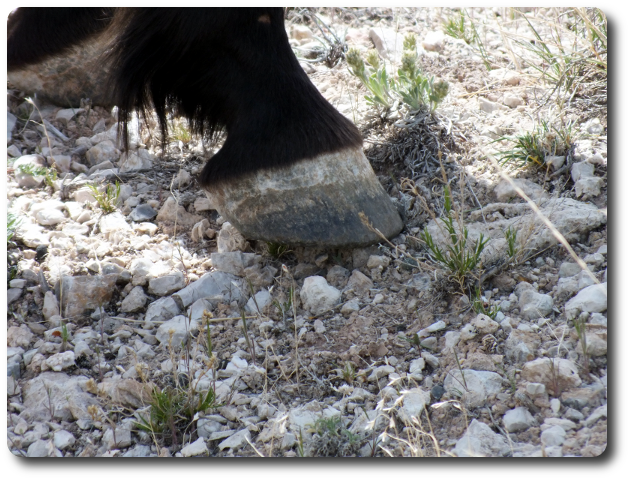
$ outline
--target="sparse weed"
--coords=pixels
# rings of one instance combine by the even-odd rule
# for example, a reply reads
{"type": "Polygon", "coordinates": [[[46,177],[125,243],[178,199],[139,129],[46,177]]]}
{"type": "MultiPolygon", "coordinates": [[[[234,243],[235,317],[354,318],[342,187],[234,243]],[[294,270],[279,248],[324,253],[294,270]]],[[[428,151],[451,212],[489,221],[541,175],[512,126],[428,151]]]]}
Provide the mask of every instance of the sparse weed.
{"type": "Polygon", "coordinates": [[[514,259],[518,252],[516,244],[517,231],[511,226],[504,231],[504,235],[507,242],[507,251],[509,259],[514,259]]]}
{"type": "Polygon", "coordinates": [[[153,435],[159,435],[166,439],[170,439],[173,445],[178,445],[180,438],[180,433],[186,431],[189,427],[197,413],[219,407],[216,401],[214,389],[210,389],[206,392],[195,393],[189,388],[167,386],[162,389],[154,387],[151,394],[150,411],[148,419],[138,413],[139,421],[135,423],[139,428],[153,435]]]}
{"type": "Polygon", "coordinates": [[[22,219],[13,213],[9,212],[7,215],[7,243],[11,242],[14,235],[17,229],[21,225],[22,219]]]}
{"type": "Polygon", "coordinates": [[[498,156],[501,164],[512,163],[519,167],[527,165],[533,165],[540,168],[546,167],[545,156],[563,156],[568,153],[576,139],[573,129],[574,122],[563,123],[559,126],[555,126],[551,122],[543,120],[533,131],[510,136],[501,137],[493,142],[508,141],[513,145],[510,149],[498,152],[498,156]]]}
{"type": "Polygon", "coordinates": [[[491,70],[492,60],[481,39],[476,26],[466,10],[461,9],[458,16],[452,16],[447,18],[443,23],[442,27],[445,34],[457,39],[460,39],[475,49],[481,57],[487,70],[491,70]],[[467,16],[468,21],[465,20],[467,16]]]}
{"type": "Polygon", "coordinates": [[[482,296],[479,288],[477,286],[472,302],[472,307],[476,314],[483,314],[489,317],[494,320],[501,309],[495,305],[489,306],[487,300],[482,296]]]}
{"type": "Polygon", "coordinates": [[[114,212],[120,195],[120,185],[117,180],[114,185],[109,184],[102,193],[101,193],[96,185],[88,185],[101,210],[106,214],[114,212]]]}
{"type": "Polygon", "coordinates": [[[54,168],[50,168],[41,166],[37,166],[32,164],[23,164],[18,167],[19,171],[24,174],[34,176],[40,176],[44,177],[44,181],[47,186],[53,186],[53,182],[57,179],[57,172],[54,168]]]}
{"type": "Polygon", "coordinates": [[[60,348],[60,352],[65,352],[67,349],[67,347],[69,339],[69,334],[67,326],[65,322],[61,322],[61,337],[62,343],[60,348]]]}
{"type": "Polygon", "coordinates": [[[562,391],[559,380],[559,362],[556,362],[555,358],[549,358],[549,366],[551,381],[551,385],[552,395],[558,399],[562,393],[562,391]]]}
{"type": "Polygon", "coordinates": [[[365,97],[368,103],[376,108],[381,116],[391,110],[396,103],[403,102],[412,115],[423,109],[433,112],[448,93],[449,87],[447,82],[441,81],[436,82],[434,78],[423,75],[418,65],[418,58],[415,35],[409,33],[404,40],[403,46],[402,65],[397,71],[397,75],[388,73],[388,67],[386,63],[381,61],[376,50],[371,50],[366,54],[367,66],[358,49],[351,48],[347,54],[346,59],[352,74],[359,78],[372,95],[365,97]]]}
{"type": "Polygon", "coordinates": [[[185,144],[187,144],[192,140],[192,136],[191,132],[187,126],[182,120],[173,122],[169,130],[172,140],[176,141],[180,141],[185,144]]]}
{"type": "Polygon", "coordinates": [[[607,89],[607,20],[603,12],[596,8],[571,8],[563,15],[565,21],[559,21],[552,24],[537,24],[528,16],[517,10],[513,10],[526,21],[533,40],[516,37],[514,41],[532,55],[531,60],[526,56],[521,57],[526,64],[538,72],[545,81],[555,85],[555,89],[572,96],[576,94],[584,95],[600,89],[605,93],[607,89]],[[570,41],[565,40],[570,35],[570,41]]]}
{"type": "Polygon", "coordinates": [[[452,202],[450,188],[446,185],[444,189],[446,218],[439,219],[443,224],[447,231],[451,244],[446,246],[446,250],[435,243],[433,238],[427,229],[423,230],[420,236],[435,261],[450,272],[450,273],[462,287],[467,283],[467,279],[479,266],[481,255],[489,239],[484,239],[483,233],[470,247],[468,240],[468,230],[464,224],[459,231],[456,227],[452,209],[452,202]]]}
{"type": "Polygon", "coordinates": [[[353,453],[358,449],[360,436],[351,432],[345,428],[342,418],[338,417],[322,417],[316,420],[314,424],[307,426],[310,432],[314,434],[311,449],[313,456],[320,457],[343,456],[347,456],[353,453]]]}
{"type": "Polygon", "coordinates": [[[356,379],[356,370],[354,366],[349,362],[345,362],[342,370],[341,371],[341,375],[343,379],[348,385],[352,385],[356,379]]]}
{"type": "Polygon", "coordinates": [[[464,372],[460,361],[456,350],[454,349],[453,351],[456,362],[457,365],[462,378],[463,386],[466,391],[468,391],[468,389],[466,381],[464,372]]]}
{"type": "Polygon", "coordinates": [[[267,242],[267,251],[272,258],[278,260],[282,257],[290,252],[289,246],[283,244],[272,242],[267,242]]]}
{"type": "Polygon", "coordinates": [[[457,39],[463,40],[466,44],[471,45],[474,39],[469,25],[467,25],[465,20],[466,16],[464,10],[460,10],[459,15],[449,16],[443,23],[442,27],[445,34],[457,39]]]}
{"type": "Polygon", "coordinates": [[[414,333],[411,337],[407,337],[403,335],[399,335],[399,338],[404,341],[408,342],[409,344],[418,348],[420,348],[420,339],[417,333],[414,333]]]}
{"type": "Polygon", "coordinates": [[[588,313],[582,313],[578,318],[574,320],[574,325],[580,344],[582,351],[583,365],[583,369],[584,373],[589,373],[590,370],[589,363],[590,356],[588,352],[588,347],[586,337],[586,324],[588,320],[588,313]]]}
{"type": "Polygon", "coordinates": [[[500,367],[507,380],[509,381],[510,385],[510,390],[513,395],[516,392],[517,388],[516,378],[514,370],[511,375],[502,363],[497,363],[494,365],[500,367]]]}

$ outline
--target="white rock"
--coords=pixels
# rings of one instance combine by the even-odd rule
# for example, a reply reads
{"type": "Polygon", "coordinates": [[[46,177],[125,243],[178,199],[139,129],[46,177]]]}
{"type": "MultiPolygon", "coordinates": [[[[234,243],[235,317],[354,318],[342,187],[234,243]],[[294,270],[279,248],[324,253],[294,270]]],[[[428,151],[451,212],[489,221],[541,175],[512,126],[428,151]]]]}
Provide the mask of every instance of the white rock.
{"type": "Polygon", "coordinates": [[[224,222],[218,235],[217,240],[217,248],[219,253],[239,251],[245,250],[247,246],[247,242],[245,239],[235,227],[228,222],[224,222]]]}
{"type": "Polygon", "coordinates": [[[560,265],[559,272],[559,277],[562,278],[571,277],[580,273],[582,269],[577,263],[571,262],[564,262],[560,265]]]}
{"type": "Polygon", "coordinates": [[[429,366],[434,369],[438,368],[440,364],[439,359],[435,356],[425,351],[421,352],[421,356],[429,366]]]}
{"type": "Polygon", "coordinates": [[[55,117],[55,121],[60,121],[63,125],[67,126],[68,121],[75,117],[77,115],[86,112],[83,108],[72,109],[74,108],[69,108],[67,109],[62,109],[58,111],[55,117]]]}
{"type": "Polygon", "coordinates": [[[553,311],[553,299],[550,295],[537,293],[534,289],[530,289],[523,292],[519,297],[519,305],[521,313],[524,317],[531,320],[547,316],[553,311]]]}
{"type": "Polygon", "coordinates": [[[140,286],[135,286],[123,300],[121,304],[121,311],[127,313],[136,312],[142,309],[145,305],[148,299],[144,292],[143,288],[140,286]]]}
{"type": "Polygon", "coordinates": [[[151,303],[148,307],[145,316],[145,321],[150,322],[157,322],[169,320],[180,313],[180,309],[176,301],[171,297],[163,297],[151,303]]]}
{"type": "Polygon", "coordinates": [[[39,439],[32,443],[28,448],[26,456],[29,457],[63,457],[60,451],[54,448],[52,441],[48,440],[43,440],[39,439]]]}
{"type": "Polygon", "coordinates": [[[188,321],[188,318],[183,315],[179,315],[160,325],[155,335],[158,341],[163,344],[168,345],[170,340],[172,346],[179,347],[186,339],[189,333],[194,333],[197,329],[198,322],[194,321],[188,321]]]}
{"type": "Polygon", "coordinates": [[[444,336],[445,340],[445,350],[447,351],[451,350],[459,343],[461,336],[462,335],[458,332],[446,332],[444,336]]]}
{"type": "Polygon", "coordinates": [[[546,200],[550,196],[540,186],[530,180],[522,179],[512,179],[512,183],[504,179],[501,179],[496,187],[495,186],[494,192],[499,202],[506,202],[513,198],[521,199],[516,190],[515,186],[519,188],[534,201],[538,202],[542,200],[546,200]]]}
{"type": "Polygon", "coordinates": [[[79,204],[88,203],[95,205],[98,204],[93,194],[92,190],[87,187],[82,187],[71,194],[72,198],[79,204]]]}
{"type": "Polygon", "coordinates": [[[195,200],[193,205],[196,212],[208,211],[213,209],[213,208],[212,204],[208,198],[204,196],[205,197],[200,197],[195,200]]]}
{"type": "Polygon", "coordinates": [[[607,404],[602,406],[601,406],[594,410],[591,414],[585,421],[585,426],[590,427],[600,419],[606,417],[607,417],[607,404]]]}
{"type": "Polygon", "coordinates": [[[546,391],[545,385],[540,383],[530,382],[528,382],[526,386],[526,392],[531,395],[533,396],[537,396],[544,395],[546,391]]]}
{"type": "Polygon", "coordinates": [[[247,443],[247,441],[251,439],[251,434],[248,429],[242,429],[226,439],[219,444],[219,450],[223,450],[227,448],[235,449],[247,443]]]}
{"type": "Polygon", "coordinates": [[[381,365],[383,366],[376,367],[368,377],[368,381],[374,382],[381,378],[388,376],[390,374],[395,372],[395,368],[389,365],[381,365]]]}
{"type": "Polygon", "coordinates": [[[344,291],[352,290],[359,295],[365,295],[370,289],[374,287],[373,281],[357,269],[355,269],[350,276],[347,283],[344,291]]]}
{"type": "Polygon", "coordinates": [[[603,284],[589,286],[583,289],[574,297],[565,304],[565,311],[568,319],[572,319],[579,315],[582,312],[593,312],[600,313],[607,310],[607,283],[601,283],[603,284]]]}
{"type": "Polygon", "coordinates": [[[428,32],[423,41],[422,42],[422,47],[427,51],[442,51],[445,37],[444,33],[440,30],[437,31],[428,32]]]}
{"type": "Polygon", "coordinates": [[[72,366],[75,364],[75,355],[73,351],[67,351],[65,352],[56,354],[46,359],[45,364],[48,368],[56,372],[59,372],[72,366]]]}
{"type": "Polygon", "coordinates": [[[161,296],[165,296],[180,290],[185,287],[185,282],[183,272],[177,271],[170,274],[155,278],[149,280],[149,286],[148,290],[150,294],[161,296]]]}
{"type": "Polygon", "coordinates": [[[19,148],[18,147],[14,145],[10,145],[7,149],[7,155],[10,157],[16,158],[21,156],[21,152],[19,148]]]}
{"type": "Polygon", "coordinates": [[[503,103],[507,106],[511,108],[515,108],[523,104],[523,99],[517,96],[508,94],[506,95],[505,95],[503,99],[503,103]]]}
{"type": "Polygon", "coordinates": [[[321,334],[325,333],[326,329],[322,321],[318,319],[314,321],[313,326],[316,333],[321,334]]]}
{"type": "Polygon", "coordinates": [[[594,176],[594,165],[588,162],[582,162],[574,163],[571,169],[571,175],[574,182],[576,182],[581,179],[592,177],[594,176]]]}
{"type": "Polygon", "coordinates": [[[44,296],[44,302],[43,304],[42,313],[45,319],[48,320],[55,315],[59,315],[59,305],[56,297],[52,291],[47,291],[44,296]]]}
{"type": "Polygon", "coordinates": [[[431,398],[430,392],[425,391],[420,388],[414,388],[407,391],[402,391],[402,397],[403,399],[401,408],[398,410],[397,414],[400,420],[411,425],[413,418],[419,419],[425,411],[425,407],[430,404],[431,398]]]}
{"type": "Polygon", "coordinates": [[[546,446],[560,446],[564,443],[566,435],[566,431],[561,427],[557,425],[545,430],[541,434],[541,442],[546,446]]]}
{"type": "Polygon", "coordinates": [[[457,442],[455,447],[451,452],[460,457],[501,457],[505,456],[511,452],[511,447],[507,442],[504,436],[494,432],[489,426],[475,419],[473,419],[464,435],[457,442]]]}
{"type": "Polygon", "coordinates": [[[215,252],[211,253],[211,257],[212,265],[215,270],[224,272],[239,276],[245,276],[245,269],[260,263],[262,257],[253,253],[245,253],[238,251],[230,251],[228,252],[215,252]]]}
{"type": "Polygon", "coordinates": [[[508,411],[503,415],[503,420],[506,430],[511,433],[525,430],[537,424],[535,420],[530,413],[525,407],[517,407],[508,411]]]}
{"type": "Polygon", "coordinates": [[[189,457],[208,454],[208,450],[205,441],[203,437],[199,437],[195,442],[187,444],[186,446],[182,448],[181,452],[184,457],[189,457]]]}
{"type": "Polygon", "coordinates": [[[313,315],[318,315],[334,307],[339,301],[341,297],[341,292],[327,283],[325,278],[318,276],[313,276],[305,279],[304,284],[300,292],[300,295],[304,308],[310,311],[313,315]]]}
{"type": "Polygon", "coordinates": [[[307,26],[303,25],[293,25],[292,30],[292,37],[298,41],[309,40],[313,39],[313,34],[311,30],[307,26]]]}
{"type": "Polygon", "coordinates": [[[272,300],[271,294],[267,289],[263,289],[256,293],[254,297],[249,299],[245,307],[246,312],[251,313],[262,312],[267,306],[271,304],[272,300]]]}
{"type": "Polygon", "coordinates": [[[60,210],[54,209],[45,209],[37,212],[35,217],[37,221],[40,225],[48,226],[55,225],[62,222],[66,220],[65,215],[60,210]]]}
{"type": "Polygon", "coordinates": [[[605,165],[607,164],[607,160],[600,154],[602,153],[595,153],[593,156],[589,157],[587,161],[596,165],[605,165]]]}
{"type": "Polygon", "coordinates": [[[404,36],[392,29],[379,26],[369,30],[369,36],[375,46],[381,57],[389,60],[396,61],[400,59],[402,55],[404,36]]]}
{"type": "Polygon", "coordinates": [[[115,432],[109,427],[103,435],[102,440],[104,445],[109,449],[119,448],[123,448],[127,447],[131,445],[131,431],[126,428],[116,428],[115,432]]]}
{"type": "Polygon", "coordinates": [[[582,199],[586,199],[600,195],[601,189],[604,185],[604,179],[600,177],[589,177],[585,178],[580,178],[575,184],[575,188],[576,196],[582,199]]]}
{"type": "Polygon", "coordinates": [[[127,234],[128,232],[132,232],[132,228],[126,221],[122,213],[116,211],[108,215],[104,215],[100,218],[99,225],[102,234],[108,239],[114,238],[118,234],[127,234]]]}
{"type": "Polygon", "coordinates": [[[521,377],[525,380],[536,383],[543,383],[548,391],[553,392],[556,387],[561,391],[567,390],[570,388],[579,386],[582,382],[578,373],[578,369],[574,362],[564,359],[539,358],[531,361],[524,364],[521,374],[521,377]]]}
{"type": "Polygon", "coordinates": [[[376,294],[374,298],[372,303],[376,305],[378,304],[382,304],[385,300],[385,299],[384,295],[379,293],[380,294],[376,294]]]}
{"type": "Polygon", "coordinates": [[[604,128],[601,124],[599,118],[593,118],[595,119],[591,119],[585,123],[581,128],[585,128],[588,133],[591,134],[595,135],[599,135],[603,133],[604,128]]]}
{"type": "MultiPolygon", "coordinates": [[[[585,335],[586,345],[586,350],[590,356],[602,356],[607,354],[607,341],[605,340],[595,333],[591,332],[587,332],[585,335]]],[[[578,354],[583,354],[582,343],[579,341],[576,350],[578,354]]]]}
{"type": "Polygon", "coordinates": [[[546,156],[545,158],[545,162],[547,165],[551,165],[554,171],[558,170],[560,168],[564,165],[566,159],[565,156],[546,156]]]}
{"type": "Polygon", "coordinates": [[[57,449],[63,450],[73,446],[76,440],[74,436],[69,432],[65,430],[59,430],[54,433],[54,444],[57,449]]]}
{"type": "Polygon", "coordinates": [[[12,132],[17,122],[17,117],[9,112],[7,110],[7,142],[11,142],[12,138],[12,132]]]}
{"type": "Polygon", "coordinates": [[[69,172],[72,161],[72,157],[68,155],[54,155],[50,157],[50,164],[56,165],[61,172],[69,172]]]}
{"type": "Polygon", "coordinates": [[[500,393],[503,389],[501,376],[494,372],[465,369],[461,370],[457,369],[452,369],[445,378],[444,387],[447,391],[458,391],[462,393],[471,393],[483,398],[493,394],[500,393]]]}
{"type": "Polygon", "coordinates": [[[479,105],[481,110],[487,113],[491,113],[501,108],[500,105],[494,102],[490,101],[483,97],[479,97],[479,105]]]}
{"type": "Polygon", "coordinates": [[[183,289],[172,295],[186,308],[200,298],[211,298],[219,300],[223,303],[229,304],[234,301],[240,302],[245,300],[243,292],[247,291],[244,286],[242,280],[235,276],[224,272],[215,271],[204,274],[199,280],[191,283],[183,289]]]}
{"type": "Polygon", "coordinates": [[[90,148],[86,153],[86,158],[91,166],[97,165],[103,162],[108,161],[114,163],[120,155],[120,153],[116,148],[114,144],[111,140],[105,140],[90,148]]]}
{"type": "Polygon", "coordinates": [[[151,169],[153,165],[154,156],[145,149],[140,149],[136,151],[130,151],[129,153],[121,155],[120,159],[118,163],[121,173],[133,171],[151,169]]]}
{"type": "Polygon", "coordinates": [[[422,357],[418,359],[412,360],[410,363],[409,369],[409,373],[417,373],[422,371],[425,367],[425,361],[422,357]]]}
{"type": "Polygon", "coordinates": [[[22,296],[22,289],[20,288],[9,288],[7,291],[7,305],[10,305],[22,296]]]}
{"type": "Polygon", "coordinates": [[[560,298],[565,298],[573,295],[577,292],[595,283],[589,274],[585,271],[580,271],[578,274],[571,277],[561,278],[558,281],[556,295],[560,298]]]}
{"type": "Polygon", "coordinates": [[[358,298],[354,298],[343,305],[341,309],[341,313],[345,315],[349,315],[353,312],[358,311],[360,308],[359,302],[358,298]]]}
{"type": "Polygon", "coordinates": [[[372,255],[368,258],[367,264],[367,268],[371,269],[380,267],[385,268],[390,265],[390,261],[389,257],[384,256],[372,255]]]}

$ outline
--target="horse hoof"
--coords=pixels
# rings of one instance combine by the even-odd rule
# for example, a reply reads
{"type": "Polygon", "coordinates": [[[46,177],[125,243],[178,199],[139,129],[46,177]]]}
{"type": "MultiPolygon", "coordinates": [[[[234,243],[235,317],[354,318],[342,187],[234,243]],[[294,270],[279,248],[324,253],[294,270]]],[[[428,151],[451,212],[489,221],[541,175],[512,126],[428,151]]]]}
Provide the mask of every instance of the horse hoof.
{"type": "Polygon", "coordinates": [[[352,148],[337,152],[320,155],[315,158],[302,160],[288,167],[260,171],[209,188],[206,193],[214,208],[243,234],[246,238],[290,245],[333,247],[346,247],[365,246],[384,240],[374,229],[389,239],[402,231],[403,223],[395,207],[379,182],[361,149],[352,148]]]}

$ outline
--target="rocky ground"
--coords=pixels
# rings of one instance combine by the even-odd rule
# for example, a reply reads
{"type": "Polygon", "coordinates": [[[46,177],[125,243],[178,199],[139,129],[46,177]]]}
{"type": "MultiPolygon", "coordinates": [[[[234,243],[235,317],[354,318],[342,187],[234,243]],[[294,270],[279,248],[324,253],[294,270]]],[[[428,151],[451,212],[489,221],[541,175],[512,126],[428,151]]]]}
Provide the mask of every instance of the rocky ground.
{"type": "Polygon", "coordinates": [[[37,109],[9,85],[8,208],[18,223],[8,247],[8,447],[17,456],[503,456],[524,457],[599,456],[607,446],[607,115],[605,95],[586,80],[567,98],[539,73],[544,66],[514,39],[531,36],[525,17],[541,27],[559,24],[568,29],[568,16],[556,9],[531,9],[522,16],[508,9],[468,10],[486,46],[482,50],[442,33],[444,21],[460,13],[449,9],[319,9],[317,22],[307,11],[290,10],[286,28],[308,74],[326,98],[363,130],[365,153],[407,223],[402,233],[389,242],[361,249],[324,251],[248,241],[212,209],[194,177],[221,143],[191,138],[176,118],[168,146],[163,152],[150,119],[138,121],[132,136],[132,151],[126,156],[118,149],[116,113],[86,102],[71,108],[40,104],[37,109]],[[433,115],[411,118],[402,108],[382,118],[365,102],[366,89],[335,56],[326,26],[359,51],[377,48],[382,58],[397,63],[404,33],[417,33],[421,67],[426,73],[449,82],[449,94],[433,115]],[[541,167],[506,164],[503,169],[514,181],[504,179],[490,156],[510,146],[504,138],[559,118],[573,124],[572,146],[568,153],[540,159],[541,167]],[[468,229],[471,243],[482,234],[487,240],[478,268],[460,281],[431,255],[421,237],[426,230],[438,245],[449,245],[444,230],[444,184],[450,185],[455,215],[468,229]],[[106,214],[106,186],[119,182],[120,190],[112,212],[106,214]],[[545,219],[569,242],[570,250],[560,244],[545,219]],[[535,210],[518,195],[517,187],[534,201],[535,210]],[[512,246],[504,232],[517,233],[512,246]]]}

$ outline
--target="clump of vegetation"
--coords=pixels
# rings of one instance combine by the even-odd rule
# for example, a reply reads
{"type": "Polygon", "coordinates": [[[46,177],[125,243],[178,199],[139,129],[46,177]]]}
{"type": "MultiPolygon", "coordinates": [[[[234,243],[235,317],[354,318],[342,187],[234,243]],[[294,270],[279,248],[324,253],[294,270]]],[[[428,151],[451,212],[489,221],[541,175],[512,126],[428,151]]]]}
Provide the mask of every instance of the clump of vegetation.
{"type": "Polygon", "coordinates": [[[88,185],[94,197],[102,211],[106,214],[114,212],[120,195],[120,185],[117,180],[114,185],[109,184],[102,193],[96,185],[88,185]]]}
{"type": "Polygon", "coordinates": [[[147,418],[138,413],[139,420],[136,424],[140,429],[154,435],[158,435],[165,440],[169,440],[173,445],[177,445],[181,440],[180,434],[188,431],[196,414],[203,411],[220,406],[216,402],[214,389],[210,389],[204,393],[195,393],[179,385],[175,387],[169,386],[162,388],[154,387],[151,393],[150,412],[147,418]]]}
{"type": "Polygon", "coordinates": [[[583,312],[578,318],[574,320],[574,325],[580,344],[582,351],[583,366],[582,366],[584,374],[588,374],[590,370],[589,362],[590,358],[586,336],[586,324],[588,321],[588,313],[583,312]]]}
{"type": "Polygon", "coordinates": [[[368,103],[376,108],[381,115],[388,112],[398,103],[404,104],[412,115],[422,110],[433,112],[446,96],[449,88],[448,83],[444,81],[435,81],[434,77],[426,77],[418,66],[417,40],[415,34],[406,34],[403,45],[402,64],[395,75],[388,73],[388,67],[386,63],[382,62],[376,50],[368,51],[366,60],[363,59],[358,49],[352,47],[346,55],[346,59],[352,73],[361,81],[371,94],[365,97],[368,103]]]}
{"type": "Polygon", "coordinates": [[[57,171],[53,168],[44,167],[31,164],[22,164],[24,165],[19,165],[18,169],[22,174],[34,176],[39,176],[44,177],[44,181],[47,186],[53,186],[53,182],[57,179],[57,171]]]}
{"type": "Polygon", "coordinates": [[[534,20],[515,9],[515,14],[521,16],[526,22],[534,41],[520,37],[514,38],[514,42],[533,55],[531,61],[527,56],[521,57],[525,63],[540,73],[544,80],[554,85],[560,93],[584,95],[599,90],[606,96],[607,84],[607,20],[603,12],[596,8],[571,8],[565,12],[559,22],[549,25],[537,26],[534,20]],[[568,35],[571,41],[565,41],[568,35]]]}
{"type": "Polygon", "coordinates": [[[313,433],[313,438],[311,444],[311,455],[318,457],[345,457],[355,455],[360,446],[360,436],[351,432],[345,428],[343,421],[341,417],[331,417],[327,418],[321,417],[312,425],[308,425],[309,431],[313,433]]]}
{"type": "Polygon", "coordinates": [[[11,242],[14,235],[17,229],[23,220],[13,213],[9,212],[7,215],[7,243],[11,242]]]}
{"type": "Polygon", "coordinates": [[[138,413],[138,428],[152,435],[155,441],[169,442],[173,445],[183,444],[186,436],[191,436],[193,423],[199,414],[223,405],[217,402],[214,384],[207,390],[199,389],[199,380],[207,375],[216,378],[216,369],[218,365],[217,357],[212,351],[212,342],[210,332],[210,320],[212,316],[210,312],[204,312],[202,319],[202,327],[197,338],[197,353],[204,352],[206,357],[199,371],[195,372],[195,363],[192,358],[196,354],[190,351],[191,346],[189,341],[185,341],[180,345],[181,351],[175,352],[176,348],[172,343],[172,332],[168,345],[171,361],[173,365],[172,384],[168,384],[161,388],[147,381],[145,370],[138,372],[144,384],[150,387],[149,413],[146,417],[138,413]],[[178,364],[182,357],[188,368],[187,374],[179,372],[178,364]]]}
{"type": "Polygon", "coordinates": [[[547,121],[543,120],[533,131],[522,133],[512,136],[503,136],[492,143],[506,141],[511,144],[511,148],[501,151],[497,155],[501,164],[511,163],[518,167],[529,165],[546,169],[545,156],[564,156],[568,154],[577,138],[573,130],[574,122],[561,123],[558,127],[547,121]]]}
{"type": "Polygon", "coordinates": [[[174,141],[180,141],[185,144],[188,144],[192,139],[192,135],[190,130],[184,122],[180,120],[172,123],[169,130],[171,137],[174,141]]]}
{"type": "Polygon", "coordinates": [[[277,260],[289,253],[291,251],[288,245],[272,242],[266,242],[268,255],[277,260]]]}
{"type": "Polygon", "coordinates": [[[461,222],[456,220],[452,207],[452,199],[450,189],[446,184],[444,191],[446,218],[439,219],[446,230],[450,244],[445,249],[436,244],[430,232],[425,228],[420,237],[429,251],[434,261],[448,271],[461,287],[463,291],[480,265],[481,255],[489,239],[485,239],[482,233],[476,241],[469,243],[469,233],[467,227],[461,222]],[[461,224],[456,226],[456,221],[461,224]]]}
{"type": "Polygon", "coordinates": [[[472,305],[473,311],[478,314],[483,314],[489,317],[495,321],[496,317],[500,310],[498,306],[494,305],[490,306],[485,298],[481,294],[479,287],[478,286],[472,300],[472,305]]]}
{"type": "Polygon", "coordinates": [[[462,40],[467,44],[474,48],[478,52],[482,59],[487,70],[491,70],[492,61],[482,42],[477,29],[474,23],[465,9],[459,10],[459,15],[454,15],[447,18],[443,23],[442,28],[444,33],[454,38],[462,40]]]}

